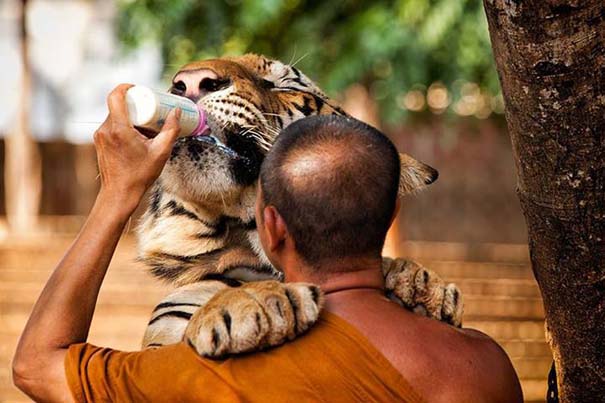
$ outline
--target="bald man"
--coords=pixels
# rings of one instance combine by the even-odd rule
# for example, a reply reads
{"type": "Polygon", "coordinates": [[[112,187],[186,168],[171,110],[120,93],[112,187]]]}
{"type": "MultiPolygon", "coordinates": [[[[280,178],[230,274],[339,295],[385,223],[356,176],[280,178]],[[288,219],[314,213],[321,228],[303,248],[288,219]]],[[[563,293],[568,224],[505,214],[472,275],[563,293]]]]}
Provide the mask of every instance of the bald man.
{"type": "MultiPolygon", "coordinates": [[[[258,229],[263,248],[274,266],[284,272],[286,282],[307,282],[318,284],[325,293],[325,310],[350,324],[394,366],[420,396],[431,402],[522,402],[522,394],[517,376],[505,352],[489,337],[476,330],[459,329],[413,314],[385,298],[383,277],[381,271],[381,253],[388,229],[398,210],[397,194],[400,168],[398,153],[393,144],[379,131],[354,119],[330,116],[317,116],[295,122],[282,133],[262,166],[256,213],[258,229]]],[[[358,354],[353,348],[350,355],[358,354]]]]}
{"type": "Polygon", "coordinates": [[[151,401],[155,402],[192,401],[226,402],[237,401],[279,402],[294,401],[516,402],[522,400],[518,380],[506,355],[492,340],[476,331],[462,330],[410,313],[384,297],[381,251],[388,227],[396,213],[400,161],[393,145],[377,130],[351,119],[332,117],[307,118],[291,125],[280,137],[262,167],[256,217],[262,245],[273,264],[284,272],[286,281],[304,281],[319,284],[325,292],[325,312],[306,335],[268,351],[216,360],[202,359],[186,342],[138,352],[122,352],[85,343],[99,290],[122,229],[144,194],[160,173],[178,133],[178,111],[170,115],[162,132],[154,140],[143,137],[128,122],[124,99],[128,86],[118,86],[109,97],[110,116],[95,135],[102,184],[101,191],[85,226],[52,275],[35,306],[20,341],[13,363],[14,383],[32,398],[41,401],[151,401]]]}

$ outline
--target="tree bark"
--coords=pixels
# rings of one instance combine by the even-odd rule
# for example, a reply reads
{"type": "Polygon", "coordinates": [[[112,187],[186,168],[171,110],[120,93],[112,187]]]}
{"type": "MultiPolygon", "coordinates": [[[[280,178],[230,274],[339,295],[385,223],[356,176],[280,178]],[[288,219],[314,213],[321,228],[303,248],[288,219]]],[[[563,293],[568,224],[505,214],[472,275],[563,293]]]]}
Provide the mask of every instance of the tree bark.
{"type": "Polygon", "coordinates": [[[567,402],[586,402],[601,401],[605,396],[605,88],[605,3],[601,0],[484,0],[494,54],[506,105],[506,117],[511,138],[518,177],[517,190],[527,223],[530,256],[534,273],[543,297],[551,347],[556,367],[560,400],[567,402]]]}
{"type": "Polygon", "coordinates": [[[18,99],[18,109],[16,121],[13,131],[6,137],[5,158],[6,209],[8,221],[12,232],[21,235],[29,233],[36,227],[40,201],[41,189],[41,162],[38,148],[31,136],[29,122],[31,90],[31,71],[28,53],[28,41],[26,17],[27,0],[22,0],[21,4],[20,27],[20,43],[22,64],[21,89],[18,99]]]}

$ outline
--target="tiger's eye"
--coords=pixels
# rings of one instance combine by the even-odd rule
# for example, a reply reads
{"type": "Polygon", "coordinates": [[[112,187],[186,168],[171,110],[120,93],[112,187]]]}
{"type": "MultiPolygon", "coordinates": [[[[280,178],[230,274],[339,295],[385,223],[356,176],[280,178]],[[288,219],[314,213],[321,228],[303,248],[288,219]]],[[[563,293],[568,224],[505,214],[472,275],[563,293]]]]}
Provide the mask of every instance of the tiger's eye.
{"type": "Polygon", "coordinates": [[[211,92],[217,91],[223,89],[227,87],[231,84],[231,79],[217,79],[205,78],[200,82],[199,86],[200,90],[211,92]]]}

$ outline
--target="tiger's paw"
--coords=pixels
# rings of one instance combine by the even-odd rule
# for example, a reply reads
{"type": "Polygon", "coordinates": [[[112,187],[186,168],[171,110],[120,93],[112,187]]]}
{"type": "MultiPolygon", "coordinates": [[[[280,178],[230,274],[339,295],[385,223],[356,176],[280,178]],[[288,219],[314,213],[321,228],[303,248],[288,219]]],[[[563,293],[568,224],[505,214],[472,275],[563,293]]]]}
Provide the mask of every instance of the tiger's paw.
{"type": "Polygon", "coordinates": [[[202,357],[219,358],[227,355],[253,351],[281,344],[296,337],[304,332],[317,321],[323,302],[323,296],[318,286],[302,283],[292,283],[286,284],[275,281],[261,281],[245,284],[237,288],[231,288],[220,291],[206,304],[197,310],[192,317],[185,331],[185,339],[202,357]]]}
{"type": "Polygon", "coordinates": [[[413,261],[405,259],[399,259],[383,258],[383,273],[388,296],[414,312],[418,314],[442,321],[457,327],[461,327],[463,312],[463,299],[460,290],[453,284],[445,284],[441,278],[434,272],[413,261]]]}

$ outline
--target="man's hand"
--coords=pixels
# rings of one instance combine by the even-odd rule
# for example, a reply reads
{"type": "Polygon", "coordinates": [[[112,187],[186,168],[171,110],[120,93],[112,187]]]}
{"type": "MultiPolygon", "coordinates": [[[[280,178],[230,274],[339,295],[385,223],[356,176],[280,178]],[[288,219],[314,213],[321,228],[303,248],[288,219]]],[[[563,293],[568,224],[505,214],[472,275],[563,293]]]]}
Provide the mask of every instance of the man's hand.
{"type": "Polygon", "coordinates": [[[99,196],[112,201],[111,204],[127,207],[133,210],[137,207],[144,193],[160,174],[171,152],[172,147],[180,130],[179,121],[181,110],[175,109],[169,114],[161,132],[153,138],[147,138],[131,125],[125,100],[126,91],[133,85],[127,84],[121,84],[110,93],[107,99],[109,114],[106,120],[94,134],[94,143],[96,148],[101,181],[101,192],[99,196]]]}

